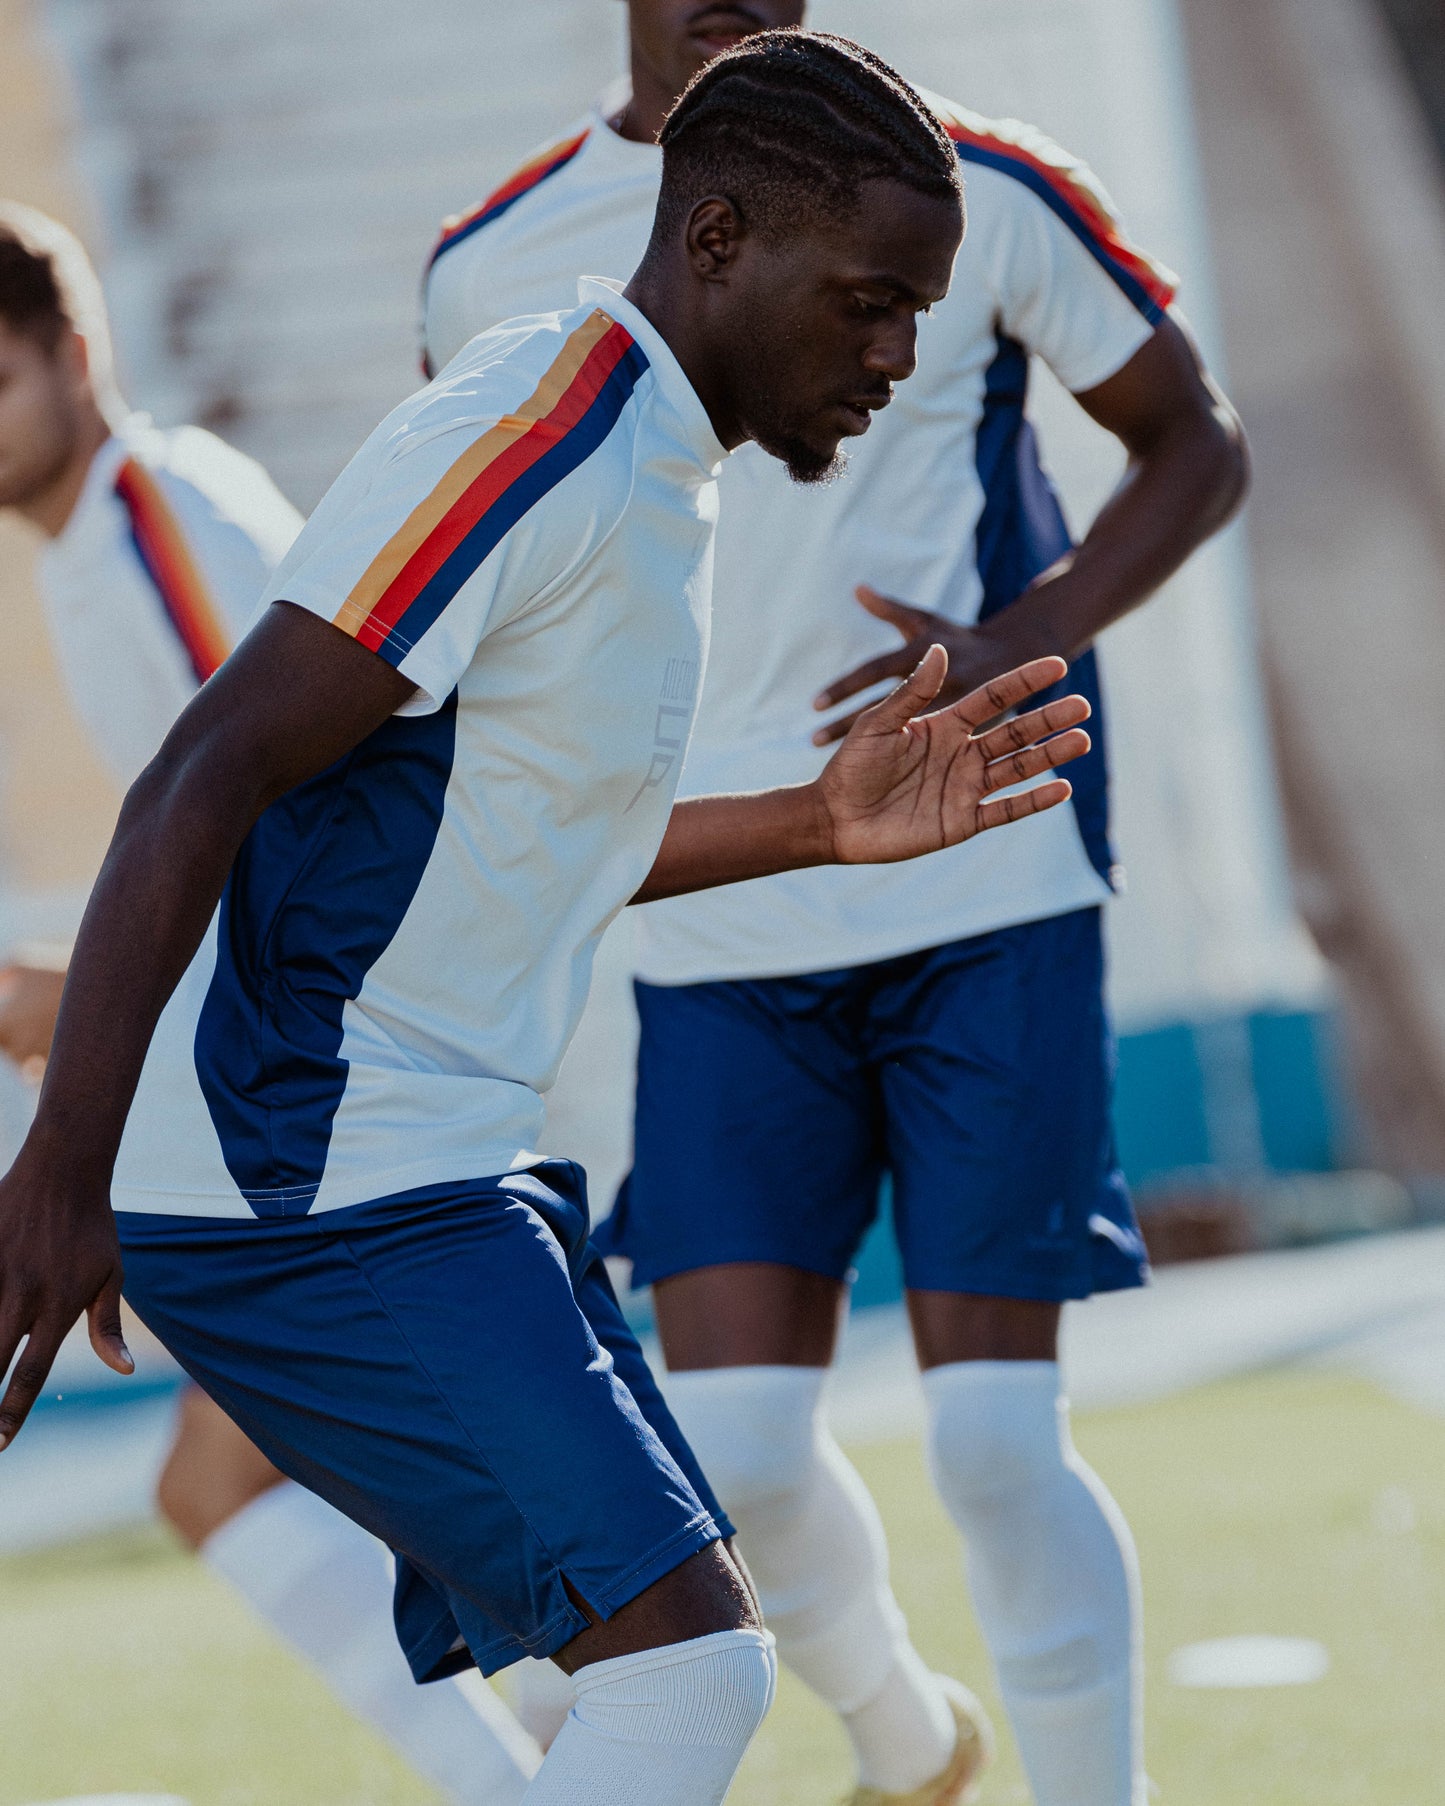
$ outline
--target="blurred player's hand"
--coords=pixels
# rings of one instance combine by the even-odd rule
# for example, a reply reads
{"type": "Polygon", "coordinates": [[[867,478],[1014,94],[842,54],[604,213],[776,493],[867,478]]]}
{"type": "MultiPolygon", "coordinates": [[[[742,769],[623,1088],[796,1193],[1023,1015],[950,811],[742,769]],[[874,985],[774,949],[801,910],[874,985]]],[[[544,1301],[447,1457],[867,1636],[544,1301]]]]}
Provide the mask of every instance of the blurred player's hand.
{"type": "Polygon", "coordinates": [[[65,976],[64,971],[13,963],[0,969],[0,1050],[31,1076],[37,1076],[49,1054],[65,976]]]}
{"type": "MultiPolygon", "coordinates": [[[[942,645],[949,656],[949,671],[937,699],[940,704],[952,703],[1006,671],[1017,668],[1041,649],[1013,643],[1006,632],[1007,611],[983,626],[968,626],[886,596],[866,585],[858,585],[854,595],[866,611],[896,628],[904,640],[896,651],[870,659],[832,683],[814,699],[814,709],[826,710],[887,680],[903,678],[912,672],[932,644],[942,645]]],[[[823,745],[843,739],[864,711],[856,710],[828,723],[813,735],[814,744],[823,745]]]]}
{"type": "Polygon", "coordinates": [[[927,713],[945,686],[949,656],[940,644],[930,646],[905,682],[881,702],[862,712],[817,782],[831,823],[833,856],[838,863],[889,863],[933,851],[1059,804],[1071,795],[1069,782],[1056,778],[1014,795],[995,795],[1087,753],[1090,737],[1077,725],[1088,718],[1091,708],[1083,696],[1068,696],[1011,719],[997,720],[1067,675],[1067,664],[1060,658],[1041,658],[998,676],[950,706],[927,713]]]}

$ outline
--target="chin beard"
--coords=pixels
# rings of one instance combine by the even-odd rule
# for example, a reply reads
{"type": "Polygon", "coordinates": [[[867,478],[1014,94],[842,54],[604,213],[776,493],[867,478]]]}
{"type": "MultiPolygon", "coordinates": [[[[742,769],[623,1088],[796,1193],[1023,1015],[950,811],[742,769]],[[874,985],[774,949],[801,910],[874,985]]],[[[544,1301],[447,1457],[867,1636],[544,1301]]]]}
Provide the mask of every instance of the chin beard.
{"type": "Polygon", "coordinates": [[[802,440],[791,436],[780,436],[769,441],[758,440],[760,448],[783,463],[791,480],[801,486],[822,486],[834,482],[844,474],[848,464],[847,453],[840,446],[826,457],[802,440]]]}

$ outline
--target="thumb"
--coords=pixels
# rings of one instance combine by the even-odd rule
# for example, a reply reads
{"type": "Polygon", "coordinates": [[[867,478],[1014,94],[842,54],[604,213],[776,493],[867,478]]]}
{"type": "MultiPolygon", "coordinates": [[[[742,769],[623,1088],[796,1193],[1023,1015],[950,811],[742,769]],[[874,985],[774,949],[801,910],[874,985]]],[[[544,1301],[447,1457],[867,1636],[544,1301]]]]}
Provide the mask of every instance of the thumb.
{"type": "Polygon", "coordinates": [[[884,595],[865,583],[855,587],[855,597],[863,608],[872,615],[891,624],[907,639],[918,638],[929,632],[934,618],[927,611],[916,608],[884,595]]]}
{"type": "Polygon", "coordinates": [[[944,647],[936,643],[931,645],[911,674],[887,696],[859,717],[857,727],[869,733],[894,734],[927,710],[936,699],[947,675],[948,657],[944,647]]]}
{"type": "Polygon", "coordinates": [[[135,1372],[135,1362],[124,1340],[120,1308],[122,1274],[118,1268],[87,1309],[89,1339],[94,1352],[103,1363],[118,1373],[129,1375],[135,1372]]]}

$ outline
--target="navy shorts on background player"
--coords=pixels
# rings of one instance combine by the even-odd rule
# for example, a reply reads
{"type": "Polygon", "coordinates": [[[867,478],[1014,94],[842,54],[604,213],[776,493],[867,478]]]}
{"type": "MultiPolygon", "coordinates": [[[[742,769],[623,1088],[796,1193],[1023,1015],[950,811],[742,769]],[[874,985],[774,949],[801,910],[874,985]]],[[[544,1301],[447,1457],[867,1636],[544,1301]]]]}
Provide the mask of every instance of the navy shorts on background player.
{"type": "Polygon", "coordinates": [[[640,1019],[635,1162],[612,1217],[598,1227],[597,1246],[632,1259],[638,1286],[709,1265],[772,1262],[843,1279],[877,1210],[882,1177],[891,1174],[895,1224],[907,1286],[1056,1302],[1139,1285],[1147,1273],[1144,1248],[1114,1148],[1110,1115],[1114,1046],[1102,998],[1103,958],[1100,910],[1090,908],[854,968],[764,980],[636,987],[640,1019]]]}
{"type": "Polygon", "coordinates": [[[559,1650],[589,1623],[565,1584],[605,1619],[709,1542],[733,1534],[660,1396],[592,1247],[581,1169],[552,1160],[528,1171],[296,1219],[205,1219],[117,1212],[126,1270],[125,1295],[139,1317],[277,1466],[385,1541],[397,1554],[396,1620],[399,1639],[418,1680],[437,1678],[475,1660],[484,1673],[559,1650]]]}

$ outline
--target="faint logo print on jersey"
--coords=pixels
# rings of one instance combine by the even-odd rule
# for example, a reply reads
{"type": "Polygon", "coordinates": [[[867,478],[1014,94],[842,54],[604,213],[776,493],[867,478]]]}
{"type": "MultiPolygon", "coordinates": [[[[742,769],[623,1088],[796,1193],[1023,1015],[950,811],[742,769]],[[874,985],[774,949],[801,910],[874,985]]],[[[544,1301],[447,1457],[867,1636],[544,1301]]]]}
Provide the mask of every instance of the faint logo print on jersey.
{"type": "Polygon", "coordinates": [[[695,659],[673,658],[666,663],[656,715],[653,749],[648,771],[624,813],[629,813],[648,791],[659,786],[669,777],[685,749],[688,727],[696,702],[699,668],[695,659]]]}

